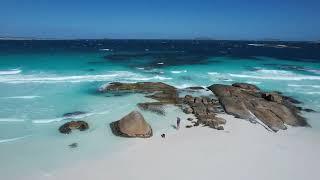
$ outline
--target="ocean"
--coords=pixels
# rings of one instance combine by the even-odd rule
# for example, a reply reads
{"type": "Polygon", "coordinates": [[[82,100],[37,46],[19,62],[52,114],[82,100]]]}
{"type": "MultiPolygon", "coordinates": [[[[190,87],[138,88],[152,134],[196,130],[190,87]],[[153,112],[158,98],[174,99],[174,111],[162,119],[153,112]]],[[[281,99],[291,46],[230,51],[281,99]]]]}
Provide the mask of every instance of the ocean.
{"type": "MultiPolygon", "coordinates": [[[[320,44],[309,42],[269,42],[235,41],[159,40],[47,40],[6,41],[2,40],[0,44],[0,176],[9,179],[23,175],[34,174],[40,174],[47,176],[59,169],[90,158],[98,158],[103,154],[111,154],[122,148],[126,148],[131,140],[114,136],[109,127],[109,123],[118,120],[133,110],[138,110],[135,104],[145,101],[151,101],[140,94],[107,94],[98,92],[99,88],[111,82],[163,82],[181,89],[193,86],[200,86],[205,87],[216,83],[223,84],[231,84],[237,82],[244,82],[254,84],[265,90],[279,91],[302,102],[302,107],[320,111],[320,44]],[[59,133],[58,128],[70,119],[87,121],[90,127],[88,131],[77,132],[67,135],[59,133]],[[62,116],[63,114],[82,110],[87,113],[68,118],[62,116]],[[68,146],[73,143],[77,143],[79,147],[73,148],[68,146]]],[[[166,109],[166,116],[141,111],[153,128],[155,136],[172,131],[171,125],[175,120],[176,116],[185,117],[179,108],[171,106],[166,109]]],[[[308,118],[312,131],[320,131],[319,113],[304,112],[304,116],[308,118]]]]}

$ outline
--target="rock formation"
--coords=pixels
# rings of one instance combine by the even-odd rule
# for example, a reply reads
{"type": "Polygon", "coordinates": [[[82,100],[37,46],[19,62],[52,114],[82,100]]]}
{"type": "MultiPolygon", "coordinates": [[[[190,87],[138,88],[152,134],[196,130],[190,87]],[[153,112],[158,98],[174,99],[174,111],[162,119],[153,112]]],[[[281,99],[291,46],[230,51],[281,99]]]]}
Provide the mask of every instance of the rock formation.
{"type": "Polygon", "coordinates": [[[208,87],[218,98],[226,113],[233,115],[238,118],[247,119],[254,122],[260,121],[274,131],[283,130],[287,129],[286,125],[297,126],[306,126],[308,125],[305,119],[299,115],[300,111],[294,104],[294,102],[299,102],[292,98],[284,96],[280,93],[275,92],[267,93],[263,92],[257,87],[253,85],[244,83],[236,83],[231,86],[227,85],[216,84],[208,87]]]}
{"type": "Polygon", "coordinates": [[[88,129],[89,127],[88,123],[84,121],[71,121],[66,123],[61,126],[60,125],[59,131],[64,134],[69,134],[73,131],[71,130],[77,129],[81,131],[84,131],[88,129]]]}
{"type": "Polygon", "coordinates": [[[215,129],[221,129],[220,126],[226,124],[226,120],[222,119],[223,118],[216,117],[216,113],[220,113],[224,111],[223,110],[219,103],[219,102],[214,99],[210,99],[209,97],[194,97],[190,95],[186,95],[183,100],[184,104],[182,107],[184,112],[188,114],[192,114],[191,113],[195,115],[198,121],[193,125],[195,126],[199,126],[197,125],[201,124],[205,126],[208,126],[215,129]]]}
{"type": "Polygon", "coordinates": [[[133,137],[148,138],[152,136],[153,134],[151,126],[146,122],[144,118],[139,112],[135,111],[133,111],[118,121],[114,122],[113,121],[110,125],[113,133],[118,136],[127,137],[133,137]]]}

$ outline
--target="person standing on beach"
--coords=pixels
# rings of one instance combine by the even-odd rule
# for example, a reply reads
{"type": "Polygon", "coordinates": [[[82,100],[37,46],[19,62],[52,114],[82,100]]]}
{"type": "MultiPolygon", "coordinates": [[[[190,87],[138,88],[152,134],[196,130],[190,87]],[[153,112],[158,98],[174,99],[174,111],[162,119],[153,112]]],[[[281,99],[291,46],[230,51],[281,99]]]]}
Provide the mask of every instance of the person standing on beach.
{"type": "Polygon", "coordinates": [[[178,116],[177,119],[177,126],[176,126],[178,130],[180,128],[180,124],[181,120],[178,116]]]}

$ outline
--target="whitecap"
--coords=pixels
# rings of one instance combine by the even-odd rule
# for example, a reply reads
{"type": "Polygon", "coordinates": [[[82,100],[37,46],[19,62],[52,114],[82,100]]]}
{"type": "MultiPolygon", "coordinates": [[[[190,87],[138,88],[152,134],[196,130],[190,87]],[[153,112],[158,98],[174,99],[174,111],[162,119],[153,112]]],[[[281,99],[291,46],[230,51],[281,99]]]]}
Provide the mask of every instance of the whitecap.
{"type": "Polygon", "coordinates": [[[248,44],[248,46],[262,47],[266,45],[264,44],[248,44]]]}
{"type": "Polygon", "coordinates": [[[4,139],[0,139],[0,143],[4,143],[9,142],[20,140],[30,136],[31,135],[25,135],[27,136],[23,136],[14,138],[4,139]]]}
{"type": "Polygon", "coordinates": [[[104,49],[98,49],[101,51],[110,51],[110,49],[106,48],[104,49]]]}
{"type": "Polygon", "coordinates": [[[3,97],[1,98],[10,99],[30,99],[39,98],[42,96],[11,96],[9,97],[3,97]]]}
{"type": "Polygon", "coordinates": [[[314,76],[298,74],[292,72],[281,70],[270,70],[263,69],[253,72],[248,72],[240,74],[234,74],[230,73],[229,76],[233,77],[242,78],[259,79],[274,80],[284,80],[291,81],[310,80],[320,80],[320,76],[314,76]]]}
{"type": "Polygon", "coordinates": [[[144,76],[131,72],[127,71],[111,71],[107,74],[87,75],[62,76],[59,76],[50,74],[42,75],[44,74],[23,75],[8,76],[4,77],[0,77],[0,83],[62,83],[67,82],[74,83],[85,82],[106,81],[124,80],[128,80],[138,78],[143,78],[144,76]]]}
{"type": "Polygon", "coordinates": [[[37,124],[44,124],[49,123],[62,121],[63,120],[68,118],[55,118],[53,119],[46,119],[32,120],[32,123],[37,124]]]}
{"type": "Polygon", "coordinates": [[[161,62],[156,63],[159,65],[163,65],[165,63],[161,62]]]}
{"type": "Polygon", "coordinates": [[[64,117],[49,119],[44,119],[32,120],[32,123],[37,124],[44,124],[49,123],[58,122],[69,119],[80,119],[94,115],[96,113],[85,113],[87,114],[82,114],[70,116],[68,117],[64,117]]]}
{"type": "Polygon", "coordinates": [[[248,81],[245,83],[252,84],[261,84],[261,82],[253,81],[248,81]]]}
{"type": "Polygon", "coordinates": [[[137,81],[143,81],[158,80],[171,80],[172,78],[160,76],[158,75],[151,77],[136,77],[130,78],[130,80],[137,81]]]}
{"type": "Polygon", "coordinates": [[[320,94],[320,92],[318,91],[316,92],[303,92],[303,94],[313,95],[316,94],[320,94]]]}
{"type": "Polygon", "coordinates": [[[11,75],[18,74],[22,72],[20,69],[10,69],[12,70],[8,70],[0,71],[0,75],[11,75]]]}
{"type": "Polygon", "coordinates": [[[22,119],[10,118],[0,118],[0,122],[23,122],[26,121],[22,119]]]}
{"type": "Polygon", "coordinates": [[[171,71],[171,73],[175,74],[186,73],[187,71],[188,70],[184,70],[182,71],[171,71]]]}
{"type": "Polygon", "coordinates": [[[221,73],[215,72],[208,72],[209,75],[219,75],[221,73]]]}
{"type": "Polygon", "coordinates": [[[197,86],[193,84],[182,84],[180,85],[176,85],[174,86],[178,89],[184,89],[190,87],[197,86]]]}
{"type": "Polygon", "coordinates": [[[306,85],[292,84],[288,84],[289,87],[307,87],[316,88],[320,88],[320,85],[306,85]]]}

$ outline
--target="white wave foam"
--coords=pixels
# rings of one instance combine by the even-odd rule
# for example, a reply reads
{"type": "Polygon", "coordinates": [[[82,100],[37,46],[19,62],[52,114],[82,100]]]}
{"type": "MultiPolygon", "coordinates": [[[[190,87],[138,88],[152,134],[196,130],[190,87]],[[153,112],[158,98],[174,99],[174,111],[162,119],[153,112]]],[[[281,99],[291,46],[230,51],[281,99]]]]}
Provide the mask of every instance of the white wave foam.
{"type": "Polygon", "coordinates": [[[4,97],[2,98],[9,99],[30,99],[39,98],[42,96],[12,96],[10,97],[4,97]]]}
{"type": "Polygon", "coordinates": [[[320,76],[320,70],[318,69],[304,69],[304,70],[312,73],[319,74],[320,76]]]}
{"type": "Polygon", "coordinates": [[[130,78],[130,80],[139,81],[143,81],[158,80],[171,80],[172,78],[165,77],[157,75],[156,76],[150,77],[136,77],[130,78]]]}
{"type": "Polygon", "coordinates": [[[18,74],[22,72],[20,69],[10,69],[12,70],[8,70],[0,71],[0,75],[11,75],[18,74]]]}
{"type": "Polygon", "coordinates": [[[185,88],[197,86],[198,85],[192,84],[182,84],[180,85],[174,85],[176,88],[181,89],[185,89],[185,88]]]}
{"type": "Polygon", "coordinates": [[[0,122],[23,122],[26,121],[22,119],[8,118],[0,118],[0,122]]]}
{"type": "Polygon", "coordinates": [[[20,140],[30,136],[31,135],[25,135],[27,136],[15,137],[17,138],[4,139],[0,139],[0,143],[4,143],[9,142],[20,140]]]}
{"type": "Polygon", "coordinates": [[[216,72],[208,72],[209,75],[220,75],[220,73],[216,72]]]}
{"type": "Polygon", "coordinates": [[[186,73],[187,71],[188,70],[184,70],[182,71],[171,71],[171,73],[175,74],[186,73]]]}
{"type": "Polygon", "coordinates": [[[159,65],[163,65],[165,63],[161,62],[156,63],[159,65]]]}
{"type": "Polygon", "coordinates": [[[68,118],[56,118],[52,119],[46,119],[32,120],[32,123],[37,124],[44,124],[48,123],[57,122],[67,119],[68,118]]]}
{"type": "Polygon", "coordinates": [[[104,49],[98,49],[101,51],[110,51],[110,49],[106,48],[104,49]]]}
{"type": "Polygon", "coordinates": [[[245,83],[254,84],[261,84],[261,82],[253,81],[248,81],[245,83]]]}
{"type": "Polygon", "coordinates": [[[75,115],[67,117],[56,118],[50,119],[46,119],[32,120],[32,123],[39,124],[44,124],[48,123],[57,122],[69,119],[80,119],[94,115],[94,113],[87,113],[85,114],[75,115]]]}
{"type": "Polygon", "coordinates": [[[277,80],[297,81],[304,80],[320,80],[320,76],[314,76],[298,74],[292,72],[281,70],[271,70],[261,69],[263,70],[258,70],[254,72],[247,72],[243,74],[229,74],[229,76],[234,77],[241,78],[258,79],[277,80]]]}
{"type": "Polygon", "coordinates": [[[69,82],[74,83],[85,82],[106,81],[118,81],[129,80],[133,81],[138,80],[136,81],[143,80],[150,80],[154,79],[159,80],[166,80],[171,78],[162,77],[160,76],[148,77],[142,76],[142,75],[127,71],[110,71],[109,74],[89,75],[68,76],[46,75],[41,74],[37,75],[18,75],[12,76],[0,77],[0,83],[60,83],[69,82]]]}
{"type": "Polygon", "coordinates": [[[312,95],[316,94],[320,94],[320,92],[304,92],[304,94],[312,95]]]}
{"type": "Polygon", "coordinates": [[[307,87],[316,88],[320,88],[320,85],[304,85],[292,84],[288,84],[289,87],[307,87]]]}

